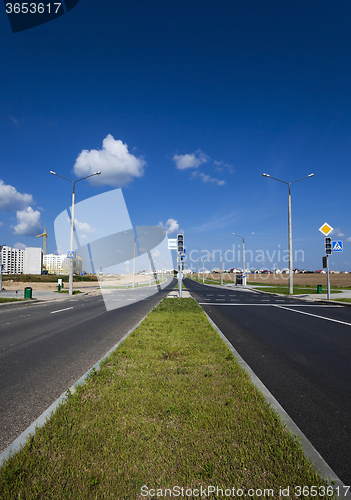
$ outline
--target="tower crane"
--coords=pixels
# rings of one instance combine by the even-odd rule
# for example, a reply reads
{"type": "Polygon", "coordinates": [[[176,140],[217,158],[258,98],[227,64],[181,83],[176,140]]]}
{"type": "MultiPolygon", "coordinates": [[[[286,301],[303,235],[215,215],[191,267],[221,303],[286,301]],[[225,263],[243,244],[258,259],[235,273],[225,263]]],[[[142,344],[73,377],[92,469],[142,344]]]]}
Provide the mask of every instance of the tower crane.
{"type": "Polygon", "coordinates": [[[46,226],[43,233],[36,236],[37,237],[43,237],[43,255],[46,255],[46,239],[48,236],[46,229],[46,226]]]}

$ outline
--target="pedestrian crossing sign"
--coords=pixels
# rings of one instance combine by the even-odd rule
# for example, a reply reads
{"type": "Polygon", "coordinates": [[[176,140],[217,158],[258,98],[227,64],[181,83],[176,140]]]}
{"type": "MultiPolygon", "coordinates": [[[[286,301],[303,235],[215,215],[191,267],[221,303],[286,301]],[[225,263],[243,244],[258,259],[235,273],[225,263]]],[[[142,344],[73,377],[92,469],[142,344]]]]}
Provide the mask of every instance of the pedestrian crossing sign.
{"type": "Polygon", "coordinates": [[[68,251],[67,254],[67,258],[75,259],[75,252],[73,251],[68,251]]]}
{"type": "Polygon", "coordinates": [[[343,242],[341,241],[332,241],[332,251],[335,252],[339,252],[343,251],[343,242]]]}

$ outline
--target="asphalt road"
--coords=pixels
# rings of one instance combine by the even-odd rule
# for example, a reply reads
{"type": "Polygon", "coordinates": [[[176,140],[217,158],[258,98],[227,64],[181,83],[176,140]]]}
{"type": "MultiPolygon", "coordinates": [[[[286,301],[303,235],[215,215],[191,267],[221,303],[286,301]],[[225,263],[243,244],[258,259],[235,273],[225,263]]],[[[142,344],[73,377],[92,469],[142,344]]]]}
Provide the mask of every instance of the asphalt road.
{"type": "Polygon", "coordinates": [[[187,289],[221,330],[226,337],[302,431],[346,486],[351,484],[351,308],[341,306],[317,304],[287,297],[279,297],[241,289],[242,291],[212,286],[208,286],[186,279],[184,283],[187,289]]]}
{"type": "Polygon", "coordinates": [[[157,304],[177,282],[169,277],[167,282],[160,287],[120,290],[107,290],[104,294],[109,311],[106,310],[105,303],[101,295],[74,297],[66,300],[40,303],[0,306],[0,453],[20,434],[105,354],[157,304]]]}

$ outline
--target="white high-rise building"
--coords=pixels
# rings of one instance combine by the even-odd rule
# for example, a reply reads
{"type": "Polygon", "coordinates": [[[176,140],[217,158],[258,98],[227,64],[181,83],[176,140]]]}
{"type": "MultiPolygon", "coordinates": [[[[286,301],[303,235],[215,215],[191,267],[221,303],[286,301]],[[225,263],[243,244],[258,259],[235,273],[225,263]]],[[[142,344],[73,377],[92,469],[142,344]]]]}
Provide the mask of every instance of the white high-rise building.
{"type": "Polygon", "coordinates": [[[0,247],[1,255],[1,259],[3,274],[23,274],[23,267],[24,255],[23,250],[11,248],[11,247],[5,245],[0,247]]]}
{"type": "Polygon", "coordinates": [[[0,246],[2,269],[3,274],[42,274],[42,269],[43,257],[41,248],[29,247],[22,249],[15,249],[5,245],[0,246]]]}

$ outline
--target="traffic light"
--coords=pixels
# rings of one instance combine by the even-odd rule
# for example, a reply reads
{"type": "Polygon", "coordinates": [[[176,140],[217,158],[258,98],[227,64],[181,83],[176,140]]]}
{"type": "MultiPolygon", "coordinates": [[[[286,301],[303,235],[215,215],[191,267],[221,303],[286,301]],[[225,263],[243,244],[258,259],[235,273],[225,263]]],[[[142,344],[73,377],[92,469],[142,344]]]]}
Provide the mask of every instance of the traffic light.
{"type": "Polygon", "coordinates": [[[177,242],[178,252],[182,252],[181,253],[184,251],[184,238],[183,234],[178,234],[177,237],[177,242]]]}
{"type": "Polygon", "coordinates": [[[326,237],[325,240],[325,251],[326,255],[331,255],[332,253],[332,241],[330,237],[326,237]]]}
{"type": "Polygon", "coordinates": [[[328,263],[327,259],[329,258],[326,257],[322,257],[322,264],[323,268],[327,268],[328,267],[328,263]]]}

